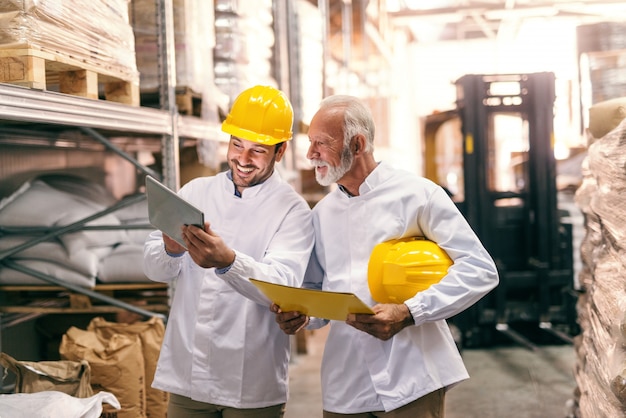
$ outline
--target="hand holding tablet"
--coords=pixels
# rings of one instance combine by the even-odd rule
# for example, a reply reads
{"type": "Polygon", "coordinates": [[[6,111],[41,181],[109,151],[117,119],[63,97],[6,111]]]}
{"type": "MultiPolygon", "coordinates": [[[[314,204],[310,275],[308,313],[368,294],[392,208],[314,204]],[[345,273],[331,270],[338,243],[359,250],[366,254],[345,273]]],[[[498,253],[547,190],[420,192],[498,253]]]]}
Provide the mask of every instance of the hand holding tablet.
{"type": "Polygon", "coordinates": [[[173,191],[152,177],[147,175],[146,180],[146,192],[148,203],[149,220],[151,224],[173,239],[181,245],[186,248],[186,245],[182,237],[181,228],[185,225],[194,225],[203,228],[204,222],[204,215],[202,211],[185,200],[173,191]]]}

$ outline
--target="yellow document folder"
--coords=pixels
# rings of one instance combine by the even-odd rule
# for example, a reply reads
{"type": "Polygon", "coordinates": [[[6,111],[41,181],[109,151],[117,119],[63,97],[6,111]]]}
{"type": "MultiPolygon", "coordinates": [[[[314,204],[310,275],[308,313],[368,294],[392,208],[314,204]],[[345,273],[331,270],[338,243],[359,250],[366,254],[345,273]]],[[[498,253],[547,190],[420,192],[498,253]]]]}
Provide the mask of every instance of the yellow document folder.
{"type": "Polygon", "coordinates": [[[373,314],[372,309],[355,295],[351,293],[324,291],[312,289],[298,288],[266,282],[250,278],[250,281],[255,285],[274,303],[280,306],[281,310],[286,312],[291,311],[298,311],[309,316],[320,318],[345,321],[349,313],[354,313],[373,314]]]}

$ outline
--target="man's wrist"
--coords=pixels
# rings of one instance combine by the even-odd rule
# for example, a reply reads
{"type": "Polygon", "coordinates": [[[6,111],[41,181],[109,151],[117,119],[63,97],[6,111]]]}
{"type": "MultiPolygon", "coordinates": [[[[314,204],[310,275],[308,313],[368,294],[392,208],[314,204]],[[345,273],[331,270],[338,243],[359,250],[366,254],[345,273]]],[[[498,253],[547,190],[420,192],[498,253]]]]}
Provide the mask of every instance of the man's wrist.
{"type": "Polygon", "coordinates": [[[224,274],[228,272],[232,267],[234,263],[236,258],[236,254],[234,254],[233,261],[227,266],[220,268],[216,268],[215,270],[216,274],[224,274]]]}
{"type": "Polygon", "coordinates": [[[408,313],[407,317],[405,319],[405,323],[407,323],[407,325],[414,325],[415,323],[415,321],[409,306],[403,303],[404,307],[405,306],[408,313]]]}
{"type": "Polygon", "coordinates": [[[175,253],[168,250],[166,246],[164,244],[164,249],[167,255],[171,257],[176,258],[183,256],[185,253],[185,251],[179,253],[175,253]]]}

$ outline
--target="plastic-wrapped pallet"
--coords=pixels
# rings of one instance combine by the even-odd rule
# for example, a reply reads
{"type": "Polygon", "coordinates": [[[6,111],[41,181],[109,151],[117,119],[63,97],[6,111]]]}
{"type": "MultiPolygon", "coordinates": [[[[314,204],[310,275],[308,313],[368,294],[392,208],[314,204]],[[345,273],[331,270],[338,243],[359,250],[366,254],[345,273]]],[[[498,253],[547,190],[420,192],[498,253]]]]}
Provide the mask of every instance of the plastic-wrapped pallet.
{"type": "Polygon", "coordinates": [[[0,50],[2,58],[25,55],[24,49],[51,54],[57,62],[69,57],[79,65],[91,69],[102,69],[102,73],[130,82],[137,82],[139,76],[136,66],[134,36],[129,22],[128,5],[130,0],[63,0],[0,0],[0,50]]]}
{"type": "MultiPolygon", "coordinates": [[[[206,85],[212,84],[212,69],[213,65],[212,52],[215,41],[215,37],[213,29],[213,11],[212,2],[204,0],[173,0],[173,10],[176,75],[176,84],[178,88],[186,87],[197,93],[202,93],[206,85]]],[[[156,7],[155,0],[132,0],[132,24],[135,36],[137,63],[140,73],[140,91],[145,92],[155,91],[159,88],[156,7]]]]}
{"type": "Polygon", "coordinates": [[[318,108],[319,104],[323,97],[323,78],[324,72],[323,63],[324,55],[322,38],[323,34],[320,29],[323,25],[323,19],[319,8],[312,4],[307,0],[298,0],[296,4],[300,44],[298,57],[300,64],[300,70],[302,82],[301,103],[303,121],[308,124],[318,108]]]}
{"type": "Polygon", "coordinates": [[[576,202],[584,214],[586,233],[580,248],[583,265],[579,278],[584,292],[578,301],[578,316],[582,331],[576,340],[577,362],[575,374],[578,387],[578,417],[621,417],[626,407],[626,316],[626,288],[624,284],[624,272],[626,268],[626,214],[625,208],[626,176],[626,145],[623,139],[626,134],[626,118],[616,128],[614,124],[606,130],[606,134],[590,145],[587,158],[583,163],[583,182],[576,194],[576,202]]]}
{"type": "Polygon", "coordinates": [[[272,63],[274,40],[272,5],[272,0],[215,0],[215,25],[216,43],[214,53],[214,63],[215,83],[222,92],[228,95],[231,101],[242,91],[252,85],[259,84],[278,86],[272,75],[272,63]]]}

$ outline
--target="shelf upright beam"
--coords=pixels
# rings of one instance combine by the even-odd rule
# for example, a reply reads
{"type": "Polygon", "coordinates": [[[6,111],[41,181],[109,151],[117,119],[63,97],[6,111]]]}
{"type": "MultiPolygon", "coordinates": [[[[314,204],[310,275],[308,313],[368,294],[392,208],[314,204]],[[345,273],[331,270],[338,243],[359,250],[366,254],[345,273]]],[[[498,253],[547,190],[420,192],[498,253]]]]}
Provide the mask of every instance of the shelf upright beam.
{"type": "Polygon", "coordinates": [[[288,61],[288,79],[290,91],[289,97],[293,107],[294,113],[294,125],[293,129],[294,135],[294,144],[291,148],[291,156],[290,165],[288,169],[294,171],[297,169],[297,148],[295,144],[297,140],[296,136],[300,131],[302,124],[303,114],[302,105],[303,107],[302,93],[300,61],[300,54],[299,45],[301,44],[299,23],[298,16],[298,12],[295,6],[294,2],[289,1],[286,3],[287,25],[287,45],[286,58],[288,61]]]}
{"type": "MultiPolygon", "coordinates": [[[[294,123],[293,129],[294,135],[299,134],[302,118],[302,92],[299,62],[299,47],[300,43],[298,21],[298,11],[293,1],[287,0],[273,0],[273,24],[274,36],[276,40],[273,51],[273,75],[277,82],[279,88],[288,96],[294,110],[294,123]]],[[[290,154],[281,163],[287,170],[296,171],[297,149],[295,145],[289,146],[290,154]]]]}
{"type": "Polygon", "coordinates": [[[175,90],[176,84],[175,37],[173,15],[173,0],[155,0],[157,4],[157,14],[156,19],[157,25],[157,43],[159,87],[160,107],[168,113],[171,119],[171,131],[162,135],[163,183],[174,190],[178,190],[180,184],[179,159],[178,110],[176,104],[175,90]]]}
{"type": "Polygon", "coordinates": [[[330,39],[330,25],[329,0],[318,0],[318,8],[320,12],[322,23],[322,89],[322,98],[327,96],[331,93],[328,85],[326,72],[330,61],[330,49],[329,45],[330,39]]]}
{"type": "Polygon", "coordinates": [[[275,42],[273,48],[272,66],[273,68],[273,76],[276,81],[279,88],[291,99],[291,89],[289,77],[288,36],[288,27],[287,0],[273,0],[273,26],[275,42]]]}
{"type": "Polygon", "coordinates": [[[343,88],[345,94],[355,94],[352,91],[352,87],[350,83],[350,78],[352,63],[353,26],[353,9],[352,0],[342,0],[341,17],[342,15],[342,32],[343,54],[343,59],[344,83],[343,88]]]}

